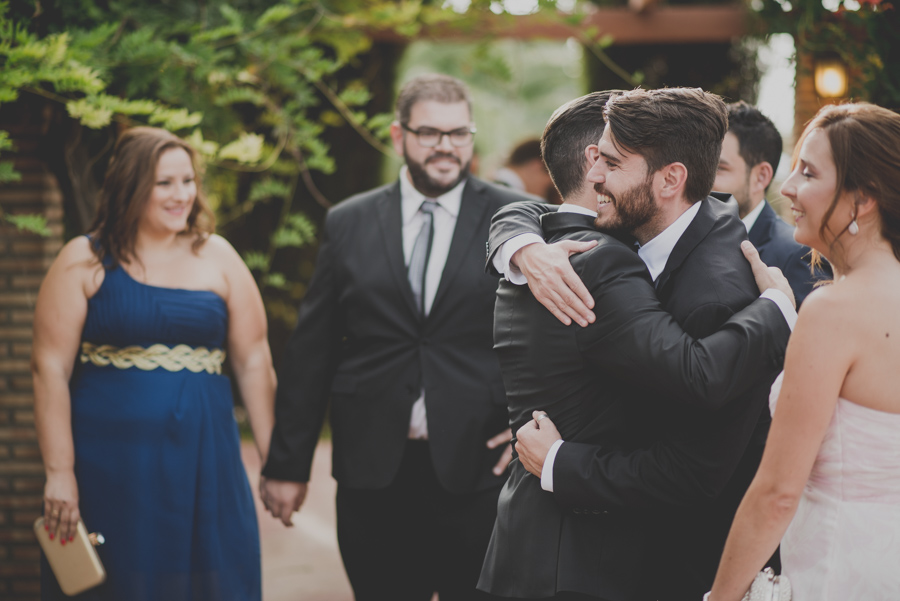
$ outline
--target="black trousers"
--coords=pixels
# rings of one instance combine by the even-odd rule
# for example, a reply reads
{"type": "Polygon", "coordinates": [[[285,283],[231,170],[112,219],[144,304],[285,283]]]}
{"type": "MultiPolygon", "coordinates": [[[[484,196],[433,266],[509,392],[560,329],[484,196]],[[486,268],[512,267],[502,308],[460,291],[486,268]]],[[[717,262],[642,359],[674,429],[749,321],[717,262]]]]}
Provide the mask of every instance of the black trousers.
{"type": "Polygon", "coordinates": [[[475,589],[495,519],[500,487],[463,495],[452,494],[443,489],[436,478],[427,441],[409,441],[397,476],[386,489],[360,490],[339,486],[336,499],[338,540],[345,568],[357,601],[429,601],[436,590],[441,601],[487,600],[496,598],[475,589]]]}

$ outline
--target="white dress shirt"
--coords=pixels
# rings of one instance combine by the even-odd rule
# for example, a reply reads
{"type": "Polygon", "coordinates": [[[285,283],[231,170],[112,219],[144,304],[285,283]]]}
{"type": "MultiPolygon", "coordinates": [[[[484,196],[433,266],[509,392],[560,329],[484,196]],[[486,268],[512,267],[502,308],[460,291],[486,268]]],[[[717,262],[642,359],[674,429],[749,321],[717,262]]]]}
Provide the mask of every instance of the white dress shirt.
{"type": "MultiPolygon", "coordinates": [[[[423,296],[425,315],[430,312],[447,258],[461,204],[461,197],[465,184],[465,180],[451,190],[435,199],[437,205],[433,213],[433,234],[430,254],[426,269],[423,296]]],[[[403,166],[400,172],[401,209],[404,262],[408,268],[415,240],[421,229],[424,217],[419,208],[426,197],[414,187],[409,177],[408,168],[403,166]]],[[[416,439],[428,439],[428,432],[423,389],[419,397],[413,406],[410,419],[409,438],[416,439]]]]}
{"type": "MultiPolygon", "coordinates": [[[[698,213],[700,208],[700,202],[696,202],[690,207],[662,232],[639,248],[638,254],[647,266],[654,283],[662,272],[674,247],[698,213]]],[[[535,234],[522,234],[512,238],[503,244],[495,254],[493,262],[495,268],[513,284],[521,285],[527,283],[527,278],[516,268],[514,273],[509,261],[518,249],[532,243],[546,243],[541,237],[535,234]],[[507,246],[516,249],[510,252],[507,246]]],[[[776,303],[792,331],[798,316],[787,296],[779,290],[770,287],[760,296],[776,303]]],[[[542,468],[541,485],[544,490],[553,492],[553,467],[556,455],[564,441],[560,439],[553,444],[547,454],[542,468]]],[[[578,210],[566,209],[572,212],[584,212],[588,210],[572,205],[568,205],[578,210]]],[[[564,204],[558,210],[563,210],[564,204]]]]}
{"type": "Polygon", "coordinates": [[[742,218],[742,221],[747,229],[748,233],[753,226],[757,220],[763,209],[766,202],[765,200],[761,200],[754,209],[742,218]]]}

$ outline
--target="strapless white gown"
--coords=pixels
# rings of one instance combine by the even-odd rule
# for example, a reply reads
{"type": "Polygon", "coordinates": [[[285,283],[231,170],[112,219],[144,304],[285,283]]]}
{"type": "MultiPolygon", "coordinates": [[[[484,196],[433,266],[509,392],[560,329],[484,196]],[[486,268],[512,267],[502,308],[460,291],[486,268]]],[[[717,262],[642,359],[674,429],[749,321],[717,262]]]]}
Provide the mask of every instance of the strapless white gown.
{"type": "MultiPolygon", "coordinates": [[[[781,543],[782,572],[791,580],[794,601],[900,601],[900,414],[886,413],[839,399],[796,513],[781,543]]],[[[774,413],[782,375],[771,388],[770,407],[774,413]]]]}

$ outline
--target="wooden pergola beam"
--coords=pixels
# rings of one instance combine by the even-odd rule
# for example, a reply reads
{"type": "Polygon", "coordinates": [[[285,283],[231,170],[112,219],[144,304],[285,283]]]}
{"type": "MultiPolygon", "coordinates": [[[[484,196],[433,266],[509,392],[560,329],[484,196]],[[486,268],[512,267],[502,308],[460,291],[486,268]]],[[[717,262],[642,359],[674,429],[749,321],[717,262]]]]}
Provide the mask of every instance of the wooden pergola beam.
{"type": "MultiPolygon", "coordinates": [[[[608,34],[613,37],[615,45],[672,43],[706,43],[727,42],[747,34],[747,9],[742,5],[652,6],[639,12],[626,8],[599,8],[589,13],[578,26],[567,22],[565,17],[541,14],[514,17],[487,13],[467,26],[448,26],[444,24],[424,29],[417,37],[453,41],[475,41],[490,37],[502,38],[563,40],[573,37],[582,41],[589,30],[598,39],[608,34]]],[[[373,38],[378,41],[409,41],[393,32],[373,32],[373,38]]]]}

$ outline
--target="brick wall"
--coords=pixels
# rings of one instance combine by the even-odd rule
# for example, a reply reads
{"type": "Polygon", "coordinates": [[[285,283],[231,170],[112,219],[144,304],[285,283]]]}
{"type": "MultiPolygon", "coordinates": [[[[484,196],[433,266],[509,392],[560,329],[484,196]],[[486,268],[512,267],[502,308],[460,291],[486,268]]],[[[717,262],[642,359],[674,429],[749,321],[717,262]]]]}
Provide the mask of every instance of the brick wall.
{"type": "Polygon", "coordinates": [[[62,197],[56,181],[44,164],[33,158],[43,131],[38,125],[31,126],[20,121],[9,132],[17,145],[17,153],[12,157],[22,175],[22,181],[0,186],[0,207],[8,214],[43,214],[48,222],[52,233],[48,238],[20,231],[0,220],[0,599],[11,601],[35,600],[39,598],[39,550],[32,531],[32,523],[41,513],[44,474],[34,427],[32,386],[29,363],[31,350],[33,310],[42,277],[62,245],[62,197]]]}

